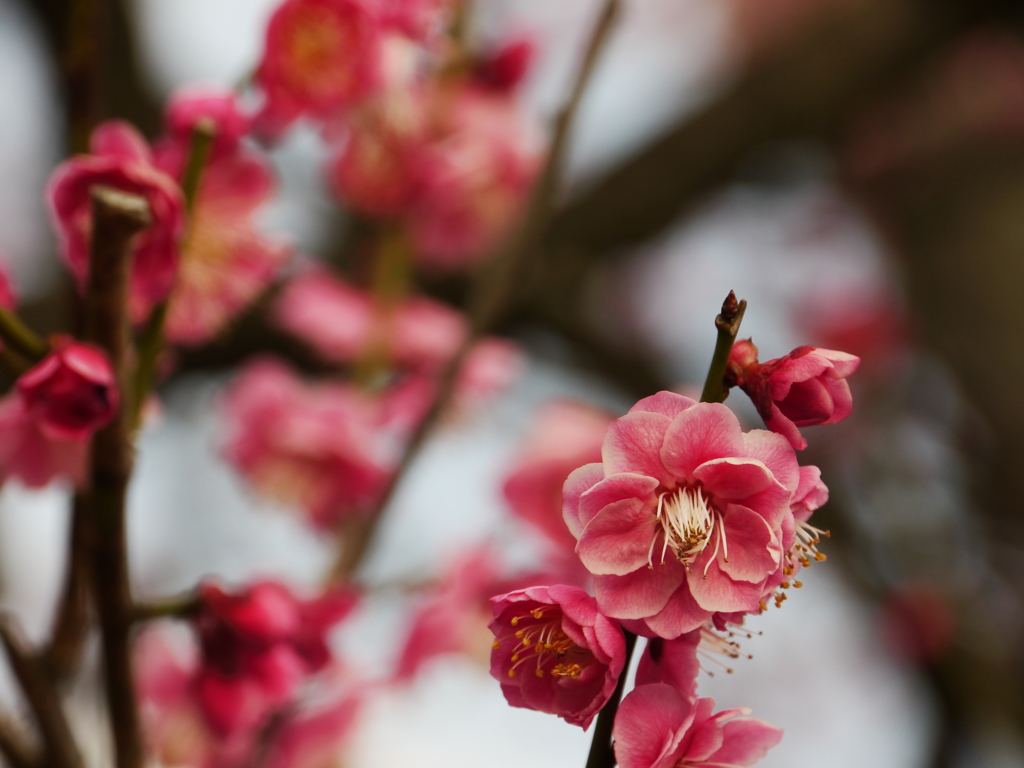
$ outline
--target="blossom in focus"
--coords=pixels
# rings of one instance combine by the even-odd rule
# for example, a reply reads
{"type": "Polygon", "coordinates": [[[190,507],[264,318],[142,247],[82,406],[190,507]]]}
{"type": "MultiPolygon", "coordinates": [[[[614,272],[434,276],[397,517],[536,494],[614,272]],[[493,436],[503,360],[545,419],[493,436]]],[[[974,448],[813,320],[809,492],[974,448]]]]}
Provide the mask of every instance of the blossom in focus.
{"type": "Polygon", "coordinates": [[[618,710],[613,728],[614,750],[620,768],[746,768],[759,762],[782,739],[782,731],[759,720],[748,717],[749,709],[732,709],[713,714],[714,700],[709,698],[689,699],[669,684],[638,685],[625,697],[618,710]]]}
{"type": "Polygon", "coordinates": [[[750,340],[735,343],[729,362],[730,374],[736,378],[736,382],[750,397],[769,429],[785,437],[796,450],[806,449],[807,443],[798,428],[840,422],[852,413],[852,396],[846,378],[855,372],[860,362],[859,358],[843,352],[807,346],[800,347],[783,357],[760,364],[757,360],[757,349],[750,340]]]}
{"type": "Polygon", "coordinates": [[[349,592],[329,593],[314,601],[299,601],[285,587],[275,582],[266,581],[256,583],[237,593],[228,593],[212,583],[202,584],[199,591],[199,611],[195,621],[202,648],[202,659],[197,681],[197,694],[200,706],[209,726],[222,737],[254,730],[273,713],[291,702],[305,678],[327,666],[331,658],[325,643],[326,632],[349,613],[355,604],[355,595],[349,592]]]}
{"type": "Polygon", "coordinates": [[[612,695],[625,665],[625,639],[620,625],[599,612],[595,600],[577,587],[556,585],[548,587],[531,587],[492,598],[494,618],[489,627],[495,636],[491,658],[491,673],[500,683],[509,705],[555,714],[572,724],[586,728],[612,695]]]}
{"type": "Polygon", "coordinates": [[[15,477],[30,488],[39,488],[58,478],[68,479],[79,485],[84,480],[89,444],[87,439],[61,438],[44,429],[40,421],[29,409],[20,393],[16,391],[0,400],[0,481],[15,477]]]}
{"type": "Polygon", "coordinates": [[[701,668],[698,654],[702,639],[706,631],[703,627],[669,640],[656,637],[649,640],[641,657],[637,670],[635,684],[637,686],[662,683],[670,685],[690,701],[696,700],[697,678],[701,668]]]}
{"type": "Polygon", "coordinates": [[[68,440],[86,440],[98,429],[110,422],[115,414],[119,398],[115,374],[105,354],[94,346],[77,342],[67,336],[58,336],[53,341],[51,354],[20,377],[17,382],[17,388],[29,413],[36,419],[42,432],[52,438],[68,440]]]}
{"type": "MultiPolygon", "coordinates": [[[[168,340],[179,345],[193,346],[206,342],[255,300],[267,287],[291,254],[290,246],[266,236],[253,221],[259,209],[272,199],[276,188],[273,176],[262,157],[247,149],[212,160],[204,170],[186,238],[181,253],[181,263],[170,300],[165,330],[168,340]]],[[[158,162],[172,168],[177,166],[177,148],[168,148],[167,154],[158,154],[158,162]]]]}
{"type": "Polygon", "coordinates": [[[90,188],[95,185],[103,185],[144,197],[149,205],[152,223],[134,238],[129,303],[131,317],[137,322],[144,319],[153,305],[165,298],[172,285],[177,267],[179,241],[184,231],[184,208],[181,190],[173,178],[155,165],[152,151],[137,130],[123,121],[107,121],[93,131],[90,142],[91,154],[72,158],[59,165],[48,181],[46,197],[52,223],[59,236],[61,255],[74,275],[80,290],[84,288],[88,269],[89,247],[92,230],[90,188]]]}
{"type": "Polygon", "coordinates": [[[327,530],[346,517],[366,513],[386,483],[394,461],[394,451],[381,430],[381,409],[379,401],[349,385],[329,383],[309,385],[282,364],[267,359],[248,364],[229,389],[223,402],[229,434],[225,452],[229,461],[262,494],[304,510],[314,526],[327,530]]]}
{"type": "Polygon", "coordinates": [[[565,524],[561,512],[562,486],[571,472],[582,465],[600,461],[603,440],[612,418],[606,412],[582,403],[560,399],[541,409],[503,485],[503,496],[514,514],[540,531],[560,549],[570,552],[574,561],[576,540],[565,524]]]}
{"type": "Polygon", "coordinates": [[[267,28],[263,57],[254,77],[264,96],[264,105],[256,120],[260,131],[272,137],[278,135],[300,115],[327,118],[368,94],[378,82],[380,61],[380,25],[361,0],[285,0],[272,15],[267,28]]]}
{"type": "Polygon", "coordinates": [[[757,611],[767,582],[780,566],[782,532],[800,476],[794,451],[781,436],[759,429],[744,434],[734,414],[722,404],[699,403],[675,393],[663,392],[639,401],[628,414],[612,423],[602,447],[603,463],[584,465],[569,476],[563,490],[563,515],[578,542],[577,552],[586,567],[595,575],[595,592],[601,612],[626,621],[632,631],[672,638],[701,626],[716,613],[757,611]]]}

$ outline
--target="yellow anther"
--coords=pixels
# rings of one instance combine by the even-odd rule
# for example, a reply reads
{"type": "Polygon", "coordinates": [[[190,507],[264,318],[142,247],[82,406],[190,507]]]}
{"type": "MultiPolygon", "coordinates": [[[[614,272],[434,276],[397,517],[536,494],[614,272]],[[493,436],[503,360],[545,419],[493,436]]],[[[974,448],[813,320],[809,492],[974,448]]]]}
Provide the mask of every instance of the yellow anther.
{"type": "Polygon", "coordinates": [[[796,588],[802,588],[803,584],[801,581],[794,581],[793,586],[796,588]]]}
{"type": "Polygon", "coordinates": [[[519,617],[518,616],[511,618],[511,625],[514,626],[518,625],[519,621],[519,617]]]}
{"type": "Polygon", "coordinates": [[[492,643],[492,648],[497,650],[500,646],[500,642],[496,640],[492,643]]]}
{"type": "Polygon", "coordinates": [[[516,672],[513,668],[508,671],[508,675],[510,678],[514,678],[516,674],[516,672]]]}
{"type": "Polygon", "coordinates": [[[544,671],[540,668],[538,667],[535,671],[536,676],[539,678],[543,678],[544,676],[544,671]]]}

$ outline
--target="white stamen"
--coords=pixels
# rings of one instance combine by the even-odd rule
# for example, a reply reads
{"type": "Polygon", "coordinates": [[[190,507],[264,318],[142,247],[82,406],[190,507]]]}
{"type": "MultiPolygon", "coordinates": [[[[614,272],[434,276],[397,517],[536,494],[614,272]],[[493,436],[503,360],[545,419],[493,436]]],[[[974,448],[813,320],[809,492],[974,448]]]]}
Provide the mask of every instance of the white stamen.
{"type": "MultiPolygon", "coordinates": [[[[719,534],[715,539],[715,558],[720,545],[725,549],[724,531],[721,527],[720,513],[711,507],[700,488],[682,488],[672,492],[662,493],[659,498],[657,518],[661,523],[664,539],[661,561],[664,565],[666,551],[671,547],[678,560],[689,567],[709,544],[717,522],[720,529],[719,534]]],[[[653,566],[652,558],[654,541],[649,552],[649,565],[653,566]]]]}

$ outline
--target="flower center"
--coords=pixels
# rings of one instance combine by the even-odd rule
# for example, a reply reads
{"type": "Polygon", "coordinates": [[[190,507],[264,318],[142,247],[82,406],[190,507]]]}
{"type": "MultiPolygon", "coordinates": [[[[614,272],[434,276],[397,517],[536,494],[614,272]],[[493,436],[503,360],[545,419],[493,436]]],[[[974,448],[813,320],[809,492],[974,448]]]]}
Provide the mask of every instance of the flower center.
{"type": "MultiPolygon", "coordinates": [[[[664,541],[660,563],[664,564],[666,551],[671,548],[679,562],[687,566],[693,563],[709,544],[717,526],[718,534],[715,538],[715,553],[711,560],[717,555],[719,547],[723,548],[727,562],[728,553],[721,513],[709,504],[709,500],[700,488],[685,487],[672,491],[666,491],[659,496],[657,519],[661,524],[664,541]]],[[[654,536],[649,553],[649,566],[653,567],[653,551],[658,537],[654,536]]]]}
{"type": "MultiPolygon", "coordinates": [[[[537,621],[517,630],[513,636],[517,641],[511,660],[513,664],[508,673],[508,677],[515,677],[520,667],[533,662],[535,675],[543,678],[547,673],[556,678],[577,679],[595,658],[588,650],[577,645],[562,631],[560,617],[544,620],[546,612],[556,610],[551,606],[536,608],[521,616],[514,617],[510,622],[514,626],[531,619],[537,621]]],[[[493,647],[498,648],[505,637],[495,641],[493,647]]]]}

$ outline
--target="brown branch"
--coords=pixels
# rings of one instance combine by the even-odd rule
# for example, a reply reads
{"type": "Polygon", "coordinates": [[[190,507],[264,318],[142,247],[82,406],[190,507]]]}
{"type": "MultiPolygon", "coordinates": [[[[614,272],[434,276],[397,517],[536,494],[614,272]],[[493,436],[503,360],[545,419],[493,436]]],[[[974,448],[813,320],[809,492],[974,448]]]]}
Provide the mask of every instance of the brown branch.
{"type": "Polygon", "coordinates": [[[45,654],[46,661],[53,677],[59,680],[70,676],[77,667],[83,643],[88,631],[89,608],[88,601],[88,582],[90,577],[91,527],[87,512],[87,500],[80,491],[74,495],[68,550],[68,559],[61,596],[54,622],[51,639],[45,654]]]}
{"type": "Polygon", "coordinates": [[[93,231],[84,312],[84,337],[105,350],[118,377],[122,398],[113,422],[95,434],[91,452],[90,485],[83,497],[83,510],[92,526],[92,572],[93,590],[102,633],[105,683],[115,747],[117,768],[142,768],[143,750],[131,668],[130,639],[132,621],[125,520],[125,497],[133,462],[130,434],[132,407],[129,396],[127,296],[132,237],[151,222],[147,203],[143,198],[100,186],[92,189],[93,231]]]}
{"type": "Polygon", "coordinates": [[[368,551],[385,511],[402,479],[440,418],[452,396],[459,371],[474,344],[500,321],[514,297],[518,278],[538,250],[561,184],[567,145],[576,113],[599,56],[611,32],[620,7],[620,0],[608,0],[594,29],[570,95],[556,118],[553,136],[546,162],[532,193],[521,225],[507,243],[486,263],[472,291],[469,309],[469,330],[460,347],[439,376],[437,391],[430,408],[409,439],[402,456],[372,512],[365,520],[347,525],[341,532],[344,543],[338,560],[331,574],[331,581],[344,581],[350,578],[368,551]]]}
{"type": "Polygon", "coordinates": [[[190,592],[184,594],[136,604],[132,608],[132,619],[137,622],[143,622],[163,618],[189,618],[195,615],[199,609],[198,599],[194,593],[190,592]]]}
{"type": "Polygon", "coordinates": [[[624,630],[626,642],[626,653],[624,666],[612,696],[599,713],[593,734],[591,747],[585,768],[614,768],[616,761],[612,741],[612,734],[615,716],[622,697],[637,637],[634,633],[624,630]]]}
{"type": "Polygon", "coordinates": [[[34,745],[30,744],[23,733],[20,725],[15,719],[5,712],[0,712],[0,754],[12,768],[36,768],[40,763],[40,756],[37,754],[38,750],[34,745]]]}
{"type": "MultiPolygon", "coordinates": [[[[0,615],[0,637],[8,656],[13,673],[37,722],[42,738],[46,766],[57,768],[81,768],[82,762],[63,711],[58,691],[39,660],[30,649],[17,620],[12,614],[0,615]]],[[[18,756],[28,756],[23,752],[18,752],[18,756]]]]}
{"type": "Polygon", "coordinates": [[[792,44],[755,66],[728,91],[696,115],[691,116],[611,172],[570,204],[552,223],[546,239],[548,252],[573,251],[596,256],[643,242],[664,230],[713,187],[731,179],[739,162],[757,148],[769,142],[811,137],[828,138],[844,125],[867,96],[921,64],[944,42],[994,3],[936,2],[932,0],[870,0],[841,8],[807,30],[792,44]]]}

